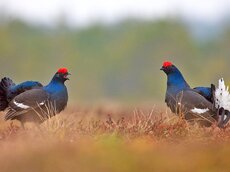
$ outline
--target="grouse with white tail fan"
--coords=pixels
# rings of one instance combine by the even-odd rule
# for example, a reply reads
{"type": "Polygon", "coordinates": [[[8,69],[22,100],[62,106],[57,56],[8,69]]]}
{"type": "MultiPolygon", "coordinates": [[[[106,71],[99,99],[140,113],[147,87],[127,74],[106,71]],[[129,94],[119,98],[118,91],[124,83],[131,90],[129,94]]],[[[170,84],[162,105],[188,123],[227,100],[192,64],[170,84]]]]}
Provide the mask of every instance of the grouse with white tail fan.
{"type": "Polygon", "coordinates": [[[61,112],[67,105],[68,98],[68,94],[67,89],[65,85],[65,81],[69,79],[68,76],[69,74],[67,69],[65,68],[60,68],[55,74],[52,79],[50,83],[46,86],[25,91],[22,93],[13,98],[9,103],[9,107],[8,111],[5,116],[5,120],[12,120],[16,119],[20,121],[21,121],[22,125],[26,122],[32,122],[41,123],[45,120],[49,118],[57,113],[61,112]]]}
{"type": "Polygon", "coordinates": [[[213,107],[213,104],[210,102],[204,97],[196,90],[191,88],[185,80],[183,76],[176,66],[174,65],[170,62],[164,62],[162,67],[161,70],[162,70],[166,73],[167,77],[167,88],[165,100],[166,103],[173,113],[175,113],[179,115],[183,115],[186,120],[199,122],[202,125],[209,126],[217,121],[218,121],[218,116],[213,107]]]}

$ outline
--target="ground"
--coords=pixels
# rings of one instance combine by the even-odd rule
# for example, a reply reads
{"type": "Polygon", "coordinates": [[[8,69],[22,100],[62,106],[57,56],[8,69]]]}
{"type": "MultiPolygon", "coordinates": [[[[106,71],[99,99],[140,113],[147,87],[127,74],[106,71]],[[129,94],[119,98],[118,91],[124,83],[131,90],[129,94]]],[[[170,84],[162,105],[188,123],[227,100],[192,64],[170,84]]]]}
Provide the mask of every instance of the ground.
{"type": "Polygon", "coordinates": [[[31,172],[53,171],[58,172],[75,171],[86,172],[90,171],[107,172],[117,172],[162,171],[174,171],[178,172],[183,171],[229,171],[230,167],[229,159],[230,155],[230,126],[220,130],[214,123],[210,128],[201,127],[195,124],[190,124],[183,120],[169,113],[167,109],[154,107],[130,109],[122,108],[111,108],[102,106],[94,108],[69,108],[64,112],[50,119],[39,127],[32,124],[27,124],[25,129],[22,129],[17,121],[10,121],[4,122],[2,113],[0,123],[0,172],[7,172],[11,171],[24,172],[26,171],[31,172]]]}

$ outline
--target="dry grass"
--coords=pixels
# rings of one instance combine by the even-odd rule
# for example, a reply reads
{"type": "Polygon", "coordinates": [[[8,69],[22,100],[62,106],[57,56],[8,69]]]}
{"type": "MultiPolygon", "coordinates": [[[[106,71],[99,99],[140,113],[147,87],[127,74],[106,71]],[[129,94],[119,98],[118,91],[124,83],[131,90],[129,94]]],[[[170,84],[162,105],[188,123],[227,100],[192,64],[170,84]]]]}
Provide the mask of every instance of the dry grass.
{"type": "Polygon", "coordinates": [[[192,125],[161,109],[155,108],[128,109],[120,108],[98,108],[71,108],[59,115],[50,119],[42,124],[39,128],[28,123],[24,131],[17,121],[7,122],[0,120],[0,171],[34,172],[49,171],[65,172],[68,171],[98,171],[102,172],[125,171],[211,171],[229,171],[230,165],[228,158],[230,155],[230,126],[220,130],[214,125],[209,128],[200,127],[197,125],[192,125]]]}

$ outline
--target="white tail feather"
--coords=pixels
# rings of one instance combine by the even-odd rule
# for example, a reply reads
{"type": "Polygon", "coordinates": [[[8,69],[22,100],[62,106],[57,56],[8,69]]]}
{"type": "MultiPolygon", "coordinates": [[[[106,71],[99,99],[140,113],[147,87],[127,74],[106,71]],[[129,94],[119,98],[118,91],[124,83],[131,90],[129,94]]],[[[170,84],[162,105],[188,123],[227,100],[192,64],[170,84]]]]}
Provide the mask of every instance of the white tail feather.
{"type": "Polygon", "coordinates": [[[225,110],[229,110],[230,112],[230,95],[228,89],[229,88],[225,86],[225,83],[222,77],[219,81],[219,84],[217,89],[216,87],[215,94],[215,102],[216,108],[221,108],[221,107],[225,109],[225,110]]]}

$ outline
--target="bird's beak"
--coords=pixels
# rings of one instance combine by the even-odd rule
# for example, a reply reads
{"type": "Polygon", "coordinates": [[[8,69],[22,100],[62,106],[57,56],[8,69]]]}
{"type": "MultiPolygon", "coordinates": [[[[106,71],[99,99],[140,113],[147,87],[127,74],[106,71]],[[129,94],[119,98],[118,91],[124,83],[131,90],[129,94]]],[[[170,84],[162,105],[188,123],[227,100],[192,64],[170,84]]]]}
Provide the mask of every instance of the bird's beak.
{"type": "Polygon", "coordinates": [[[164,70],[164,69],[163,65],[160,69],[160,70],[164,70]]]}
{"type": "Polygon", "coordinates": [[[70,72],[66,73],[66,75],[64,76],[66,80],[71,80],[67,77],[72,74],[68,73],[70,72]]]}

